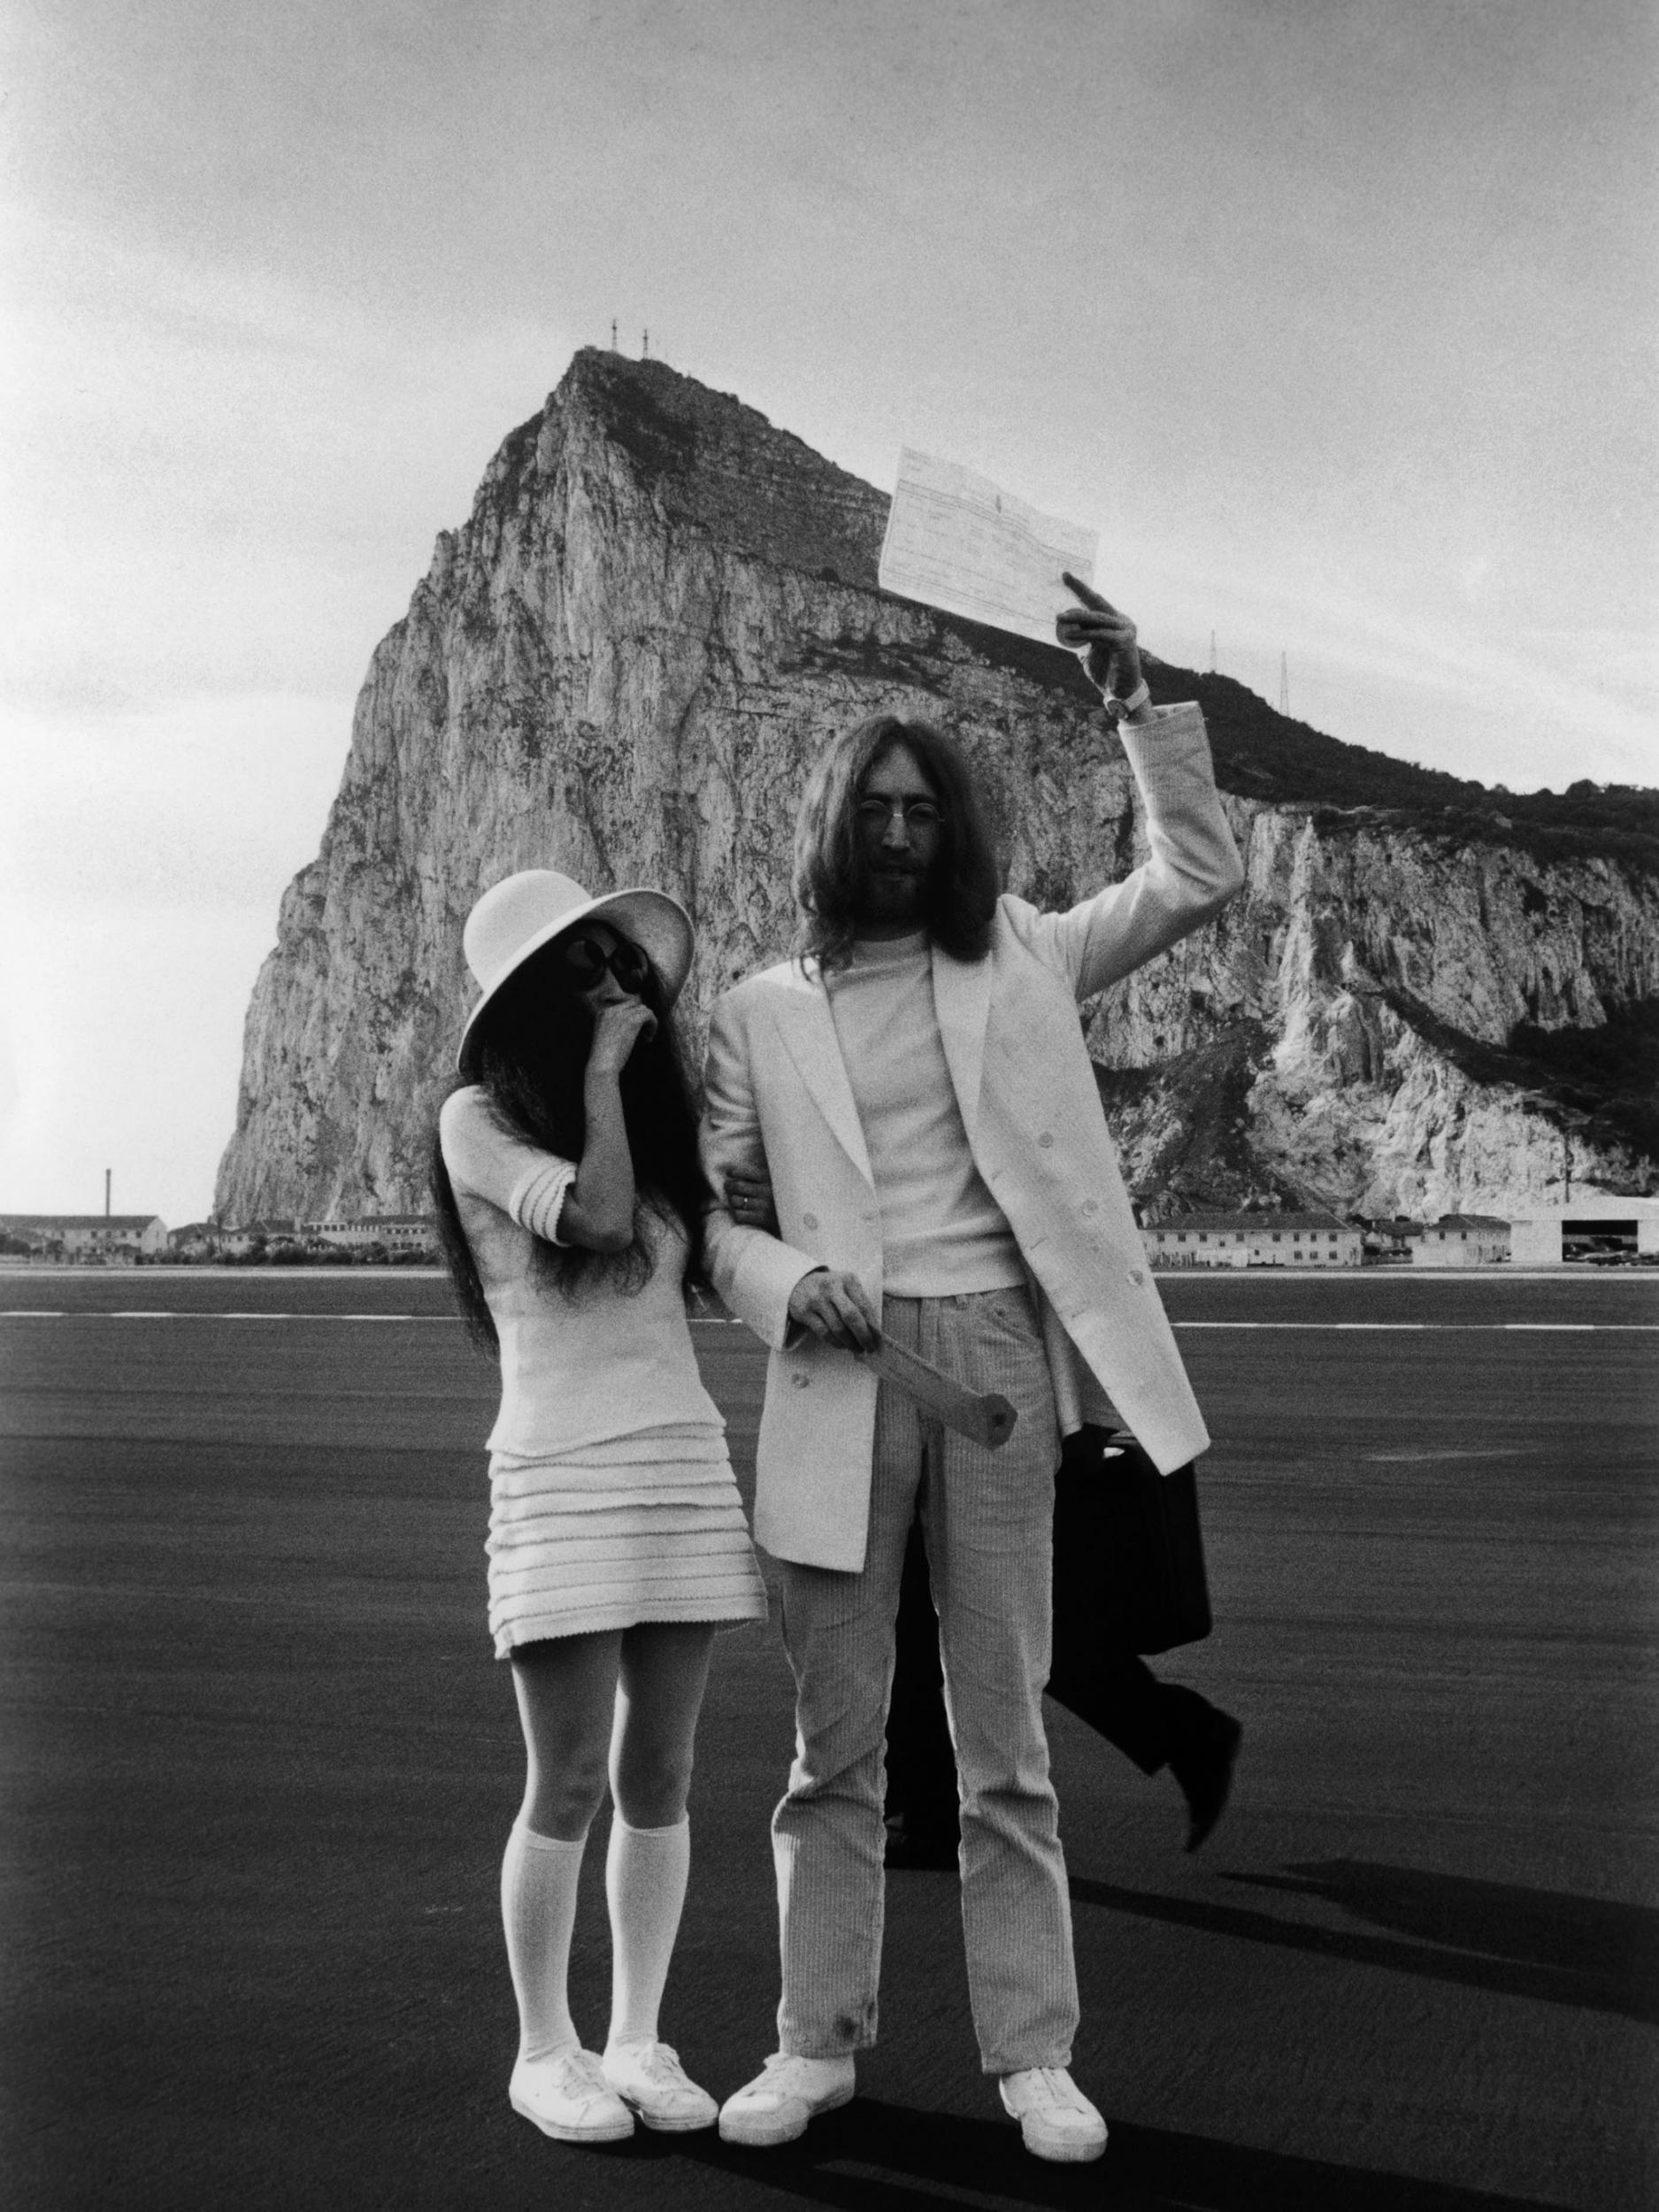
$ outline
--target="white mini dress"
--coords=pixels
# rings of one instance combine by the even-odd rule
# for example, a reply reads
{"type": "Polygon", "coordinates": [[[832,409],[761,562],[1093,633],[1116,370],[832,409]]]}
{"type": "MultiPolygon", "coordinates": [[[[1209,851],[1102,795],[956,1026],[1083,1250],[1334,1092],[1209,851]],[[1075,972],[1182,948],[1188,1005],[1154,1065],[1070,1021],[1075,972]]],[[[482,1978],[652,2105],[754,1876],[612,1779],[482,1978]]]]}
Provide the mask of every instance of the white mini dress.
{"type": "Polygon", "coordinates": [[[725,1442],[725,1423],[698,1375],[680,1283],[685,1242],[678,1228],[657,1228],[653,1274],[637,1293],[599,1280],[582,1285],[573,1300],[540,1279],[533,1262],[538,1236],[557,1243],[557,1218],[577,1164],[539,1149],[503,1128],[475,1086],[448,1098],[440,1118],[442,1150],[499,1340],[503,1387],[499,1414],[488,1440],[491,1508],[488,1543],[489,1622],[498,1657],[529,1641],[653,1622],[738,1623],[766,1617],[767,1601],[725,1442]]]}

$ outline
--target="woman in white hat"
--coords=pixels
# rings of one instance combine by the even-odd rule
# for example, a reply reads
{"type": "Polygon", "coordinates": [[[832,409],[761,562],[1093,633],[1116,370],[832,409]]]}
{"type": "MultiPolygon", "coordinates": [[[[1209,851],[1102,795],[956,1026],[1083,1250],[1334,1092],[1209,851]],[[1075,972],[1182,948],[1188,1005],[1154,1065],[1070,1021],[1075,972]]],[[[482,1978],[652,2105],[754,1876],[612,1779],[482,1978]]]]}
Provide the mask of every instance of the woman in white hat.
{"type": "Polygon", "coordinates": [[[693,1740],[716,1626],[765,1617],[766,1601],[715,1408],[699,1379],[686,1317],[685,1283],[700,1271],[705,1187],[697,1160],[696,1118],[670,1013],[692,962],[692,926],[674,899],[646,888],[594,897],[565,875],[535,869],[511,876],[480,898],[465,928],[465,954],[482,992],[465,1027],[457,1062],[465,1082],[442,1107],[433,1184],[458,1298],[474,1332],[499,1351],[503,1388],[490,1455],[489,1612],[497,1655],[511,1658],[528,1756],[527,1790],[503,1864],[503,1912],[522,2033],[509,2093],[515,2109],[560,2140],[598,2142],[629,2135],[636,2112],[649,2127],[682,2131],[712,2124],[717,2108],[657,2036],[657,2014],[686,1888],[693,1740]],[[583,2048],[566,2005],[566,1973],[582,1847],[609,1779],[613,1803],[606,1870],[613,1960],[611,2023],[603,2057],[583,2048]]]}

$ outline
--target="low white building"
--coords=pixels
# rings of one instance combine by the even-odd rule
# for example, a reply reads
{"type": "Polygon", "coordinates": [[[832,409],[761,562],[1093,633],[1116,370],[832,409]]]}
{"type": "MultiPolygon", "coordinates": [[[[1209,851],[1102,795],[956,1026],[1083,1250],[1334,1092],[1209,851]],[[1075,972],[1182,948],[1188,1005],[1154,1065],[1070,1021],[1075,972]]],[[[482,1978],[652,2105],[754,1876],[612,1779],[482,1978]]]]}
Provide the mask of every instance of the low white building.
{"type": "Polygon", "coordinates": [[[437,1228],[434,1217],[419,1215],[396,1215],[322,1219],[298,1224],[298,1233],[306,1240],[350,1249],[363,1249],[377,1244],[390,1251],[437,1251],[437,1228]]]}
{"type": "Polygon", "coordinates": [[[1438,1222],[1425,1226],[1409,1248],[1413,1267],[1443,1268],[1492,1264],[1509,1261],[1512,1237],[1509,1222],[1493,1216],[1453,1214],[1441,1217],[1438,1222]]]}
{"type": "Polygon", "coordinates": [[[167,1240],[169,1250],[176,1256],[200,1257],[217,1252],[223,1234],[212,1222],[194,1222],[169,1231],[167,1240]]]}
{"type": "Polygon", "coordinates": [[[1397,1216],[1373,1219],[1364,1234],[1365,1249],[1380,1262],[1409,1261],[1414,1247],[1424,1233],[1425,1223],[1410,1217],[1397,1216]]]}
{"type": "Polygon", "coordinates": [[[1598,1248],[1610,1252],[1623,1249],[1637,1255],[1659,1255],[1659,1197],[1632,1197],[1587,1191],[1570,1200],[1545,1205],[1518,1207],[1509,1217],[1511,1235],[1510,1257],[1517,1265],[1555,1266],[1598,1248]]]}
{"type": "Polygon", "coordinates": [[[1363,1257],[1361,1229],[1324,1211],[1198,1213],[1141,1226],[1142,1243],[1154,1264],[1165,1267],[1359,1266],[1363,1257]]]}
{"type": "Polygon", "coordinates": [[[167,1227],[158,1216],[65,1216],[12,1214],[0,1216],[0,1234],[25,1244],[34,1252],[60,1251],[65,1257],[81,1259],[150,1256],[166,1251],[167,1227]]]}
{"type": "Polygon", "coordinates": [[[298,1225],[291,1219],[264,1218],[236,1227],[226,1227],[219,1233],[219,1249],[229,1256],[246,1256],[256,1245],[266,1246],[282,1240],[298,1241],[300,1234],[298,1225]]]}

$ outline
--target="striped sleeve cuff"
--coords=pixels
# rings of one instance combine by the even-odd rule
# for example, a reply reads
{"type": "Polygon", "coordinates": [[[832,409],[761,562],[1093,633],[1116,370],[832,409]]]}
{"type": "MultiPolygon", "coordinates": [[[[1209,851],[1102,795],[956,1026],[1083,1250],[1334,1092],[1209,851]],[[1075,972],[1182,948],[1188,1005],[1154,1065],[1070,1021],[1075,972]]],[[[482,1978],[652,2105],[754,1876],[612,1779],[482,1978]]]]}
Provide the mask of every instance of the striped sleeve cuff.
{"type": "Polygon", "coordinates": [[[506,1209],[512,1219],[531,1233],[556,1245],[569,1242],[557,1234],[557,1225],[565,1198],[576,1179],[576,1167],[565,1160],[547,1160],[526,1172],[513,1187],[506,1209]]]}

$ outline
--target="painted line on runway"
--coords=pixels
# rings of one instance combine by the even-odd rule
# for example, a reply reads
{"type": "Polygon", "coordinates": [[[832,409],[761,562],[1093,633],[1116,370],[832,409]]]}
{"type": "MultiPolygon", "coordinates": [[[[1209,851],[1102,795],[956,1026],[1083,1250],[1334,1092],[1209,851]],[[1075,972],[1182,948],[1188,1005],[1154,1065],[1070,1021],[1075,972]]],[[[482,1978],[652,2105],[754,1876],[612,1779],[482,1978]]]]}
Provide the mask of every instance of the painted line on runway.
{"type": "Polygon", "coordinates": [[[1511,1322],[1484,1324],[1431,1324],[1427,1323],[1219,1320],[1176,1319],[1171,1325],[1177,1329],[1348,1333],[1360,1332],[1416,1333],[1659,1333],[1659,1324],[1566,1324],[1535,1322],[1511,1322]]]}
{"type": "Polygon", "coordinates": [[[27,1309],[0,1309],[0,1319],[24,1318],[64,1318],[108,1320],[141,1320],[180,1319],[200,1321],[286,1322],[448,1323],[460,1317],[444,1314],[330,1313],[326,1312],[180,1310],[150,1309],[142,1310],[82,1310],[27,1309]]]}
{"type": "MultiPolygon", "coordinates": [[[[1334,1322],[1294,1320],[1175,1319],[1171,1326],[1181,1331],[1262,1331],[1283,1333],[1659,1333],[1659,1324],[1601,1324],[1515,1321],[1486,1324],[1371,1321],[1334,1322]]],[[[175,1310],[172,1309],[116,1310],[108,1311],[35,1309],[0,1309],[0,1319],[61,1319],[127,1321],[173,1320],[270,1323],[456,1324],[461,1317],[447,1314],[175,1310]]],[[[693,1325],[745,1326],[740,1320],[693,1316],[693,1325]]]]}

